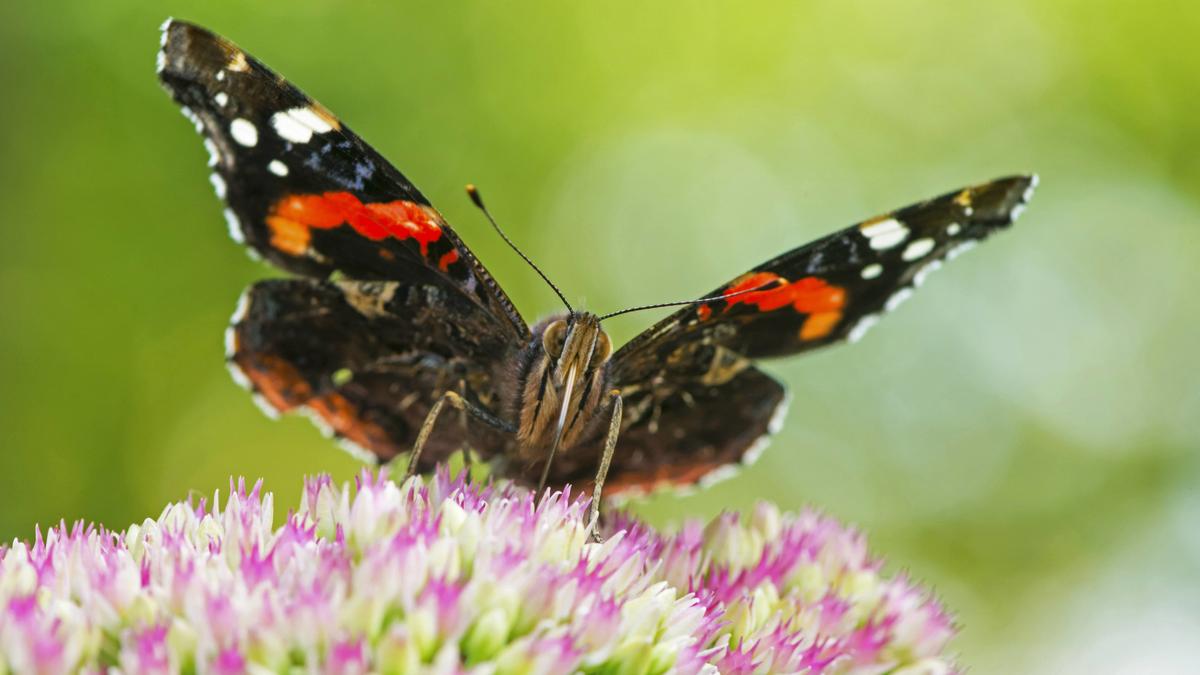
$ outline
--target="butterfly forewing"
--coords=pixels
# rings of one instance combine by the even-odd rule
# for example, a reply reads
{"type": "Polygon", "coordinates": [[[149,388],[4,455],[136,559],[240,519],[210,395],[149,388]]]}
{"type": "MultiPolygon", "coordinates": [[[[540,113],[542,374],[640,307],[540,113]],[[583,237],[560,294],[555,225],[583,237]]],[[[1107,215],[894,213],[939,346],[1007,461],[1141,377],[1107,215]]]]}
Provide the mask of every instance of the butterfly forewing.
{"type": "Polygon", "coordinates": [[[942,262],[1011,223],[1026,203],[1037,180],[1033,177],[1016,176],[966,188],[865,221],[769,260],[703,297],[731,297],[684,308],[660,322],[621,348],[614,357],[613,377],[626,403],[621,452],[612,461],[612,492],[642,492],[656,487],[689,485],[726,475],[731,467],[752,461],[785,410],[783,386],[753,366],[752,359],[788,355],[840,341],[857,339],[882,314],[895,308],[942,262]]]}
{"type": "Polygon", "coordinates": [[[629,385],[650,378],[676,351],[694,349],[694,343],[723,347],[749,359],[784,356],[843,340],[855,340],[881,316],[907,299],[930,271],[991,234],[1010,225],[1026,203],[1037,181],[1035,176],[1014,176],[962,189],[867,220],[773,258],[702,297],[737,296],[682,308],[632,340],[613,357],[618,382],[629,385]]]}
{"type": "Polygon", "coordinates": [[[227,204],[226,216],[232,236],[284,270],[323,278],[336,271],[351,279],[376,279],[441,284],[468,297],[496,319],[496,329],[518,340],[528,336],[527,326],[491,276],[415,186],[324,107],[232,43],[198,26],[171,20],[164,25],[158,72],[161,82],[204,137],[216,192],[227,204]]]}

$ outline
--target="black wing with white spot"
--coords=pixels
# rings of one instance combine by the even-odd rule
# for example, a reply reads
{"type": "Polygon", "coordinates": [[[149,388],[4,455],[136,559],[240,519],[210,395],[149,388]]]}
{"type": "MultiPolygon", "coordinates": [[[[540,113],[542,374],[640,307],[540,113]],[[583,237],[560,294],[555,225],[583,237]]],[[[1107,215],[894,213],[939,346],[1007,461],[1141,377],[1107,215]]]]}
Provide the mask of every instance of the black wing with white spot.
{"type": "Polygon", "coordinates": [[[1036,175],[1007,177],[956,191],[873,218],[778,256],[702,297],[728,297],[679,310],[638,336],[614,355],[614,377],[619,384],[633,388],[644,382],[681,383],[728,368],[746,358],[763,358],[789,355],[844,340],[855,341],[881,316],[908,298],[931,270],[992,234],[1010,225],[1024,208],[1037,182],[1036,175]],[[677,372],[680,367],[694,372],[677,372]]]}
{"type": "Polygon", "coordinates": [[[527,326],[497,283],[415,186],[324,107],[232,43],[198,26],[170,19],[164,26],[157,68],[161,82],[203,136],[216,192],[227,203],[226,216],[232,236],[281,268],[299,274],[323,278],[337,271],[350,279],[398,281],[439,286],[460,293],[493,318],[496,332],[521,342],[529,335],[527,326]]]}

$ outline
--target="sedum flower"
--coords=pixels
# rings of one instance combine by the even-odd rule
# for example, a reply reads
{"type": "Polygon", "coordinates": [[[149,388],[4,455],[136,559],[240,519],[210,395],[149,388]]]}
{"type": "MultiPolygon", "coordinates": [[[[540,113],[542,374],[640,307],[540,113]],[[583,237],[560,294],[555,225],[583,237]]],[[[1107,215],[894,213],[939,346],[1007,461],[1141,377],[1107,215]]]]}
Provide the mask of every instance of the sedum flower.
{"type": "Polygon", "coordinates": [[[622,514],[613,514],[600,544],[588,537],[587,500],[562,491],[541,497],[507,483],[481,485],[441,472],[397,486],[384,472],[359,474],[354,490],[323,476],[307,480],[300,506],[277,523],[272,495],[238,481],[226,500],[171,503],[158,517],[118,532],[64,523],[0,550],[0,673],[116,672],[123,673],[550,673],[878,673],[935,675],[951,669],[942,655],[955,629],[944,610],[904,576],[885,577],[859,534],[812,510],[788,515],[765,503],[746,516],[723,514],[709,523],[689,522],[666,534],[622,514]]]}

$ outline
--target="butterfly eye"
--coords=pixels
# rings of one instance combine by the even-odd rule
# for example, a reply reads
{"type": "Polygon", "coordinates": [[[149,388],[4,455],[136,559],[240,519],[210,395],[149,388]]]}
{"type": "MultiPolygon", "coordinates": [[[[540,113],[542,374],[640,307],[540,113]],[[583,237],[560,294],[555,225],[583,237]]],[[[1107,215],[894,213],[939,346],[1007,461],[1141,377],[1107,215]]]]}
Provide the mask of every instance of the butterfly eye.
{"type": "Polygon", "coordinates": [[[611,342],[607,334],[602,331],[598,333],[596,345],[594,349],[592,363],[593,366],[598,366],[606,362],[612,354],[612,347],[611,342]]]}
{"type": "Polygon", "coordinates": [[[561,319],[550,324],[543,333],[543,346],[547,354],[551,357],[556,359],[560,357],[563,349],[567,330],[567,323],[561,319]]]}

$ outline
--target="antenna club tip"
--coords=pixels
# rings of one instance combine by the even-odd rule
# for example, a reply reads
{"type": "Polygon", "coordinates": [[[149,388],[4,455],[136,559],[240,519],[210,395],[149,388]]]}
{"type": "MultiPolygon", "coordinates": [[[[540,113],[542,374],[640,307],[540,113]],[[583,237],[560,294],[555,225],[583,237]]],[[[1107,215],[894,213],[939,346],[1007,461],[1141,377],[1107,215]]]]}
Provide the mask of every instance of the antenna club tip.
{"type": "Polygon", "coordinates": [[[476,206],[482,209],[484,208],[482,200],[478,190],[474,184],[467,184],[465,188],[468,195],[476,206]]]}

